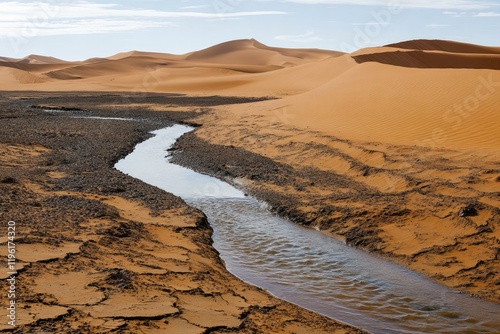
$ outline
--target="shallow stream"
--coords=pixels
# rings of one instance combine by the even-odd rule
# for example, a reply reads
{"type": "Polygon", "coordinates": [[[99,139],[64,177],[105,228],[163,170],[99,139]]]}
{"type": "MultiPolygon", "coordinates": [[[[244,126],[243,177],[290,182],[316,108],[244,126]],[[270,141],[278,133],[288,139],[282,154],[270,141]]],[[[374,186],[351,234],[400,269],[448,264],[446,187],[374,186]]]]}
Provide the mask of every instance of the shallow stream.
{"type": "Polygon", "coordinates": [[[267,210],[265,205],[230,185],[219,180],[170,163],[166,151],[183,134],[194,129],[186,126],[177,125],[152,132],[155,136],[137,145],[135,151],[117,163],[115,167],[122,172],[181,197],[188,203],[204,212],[214,230],[214,246],[220,253],[229,271],[247,282],[267,290],[278,297],[327,316],[375,333],[500,333],[500,305],[480,300],[458,293],[433,282],[409,270],[365,252],[350,247],[315,230],[303,227],[276,216],[267,210]]]}

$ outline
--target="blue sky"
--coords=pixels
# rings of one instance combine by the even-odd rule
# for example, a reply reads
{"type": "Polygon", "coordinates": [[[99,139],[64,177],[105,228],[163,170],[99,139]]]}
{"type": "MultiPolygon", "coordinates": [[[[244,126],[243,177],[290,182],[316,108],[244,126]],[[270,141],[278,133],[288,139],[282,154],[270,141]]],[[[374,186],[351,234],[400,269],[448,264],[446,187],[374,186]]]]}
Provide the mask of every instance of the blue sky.
{"type": "Polygon", "coordinates": [[[263,0],[188,0],[166,1],[153,0],[133,1],[73,1],[50,0],[46,1],[0,1],[0,56],[20,58],[29,54],[44,54],[68,60],[81,60],[96,56],[103,57],[126,51],[137,50],[182,54],[233,39],[254,38],[267,45],[300,48],[319,48],[346,51],[418,38],[454,40],[486,45],[500,46],[500,0],[263,0]]]}

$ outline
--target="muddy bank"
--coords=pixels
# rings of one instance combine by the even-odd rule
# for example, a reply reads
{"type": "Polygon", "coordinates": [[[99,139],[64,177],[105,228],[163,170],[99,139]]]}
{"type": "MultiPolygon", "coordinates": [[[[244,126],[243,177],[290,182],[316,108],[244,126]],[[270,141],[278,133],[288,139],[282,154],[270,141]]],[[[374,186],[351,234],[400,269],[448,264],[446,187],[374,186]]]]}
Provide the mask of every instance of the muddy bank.
{"type": "Polygon", "coordinates": [[[379,254],[411,268],[437,281],[455,289],[496,302],[500,302],[500,268],[497,263],[500,256],[500,190],[499,186],[500,164],[495,158],[479,157],[470,152],[389,145],[378,143],[356,143],[277,123],[270,123],[251,115],[237,116],[220,108],[195,119],[202,125],[195,133],[185,134],[177,143],[173,151],[174,162],[204,173],[244,186],[246,191],[270,204],[275,212],[303,225],[313,226],[332,236],[343,239],[347,244],[379,254]]]}
{"type": "MultiPolygon", "coordinates": [[[[19,274],[16,278],[17,327],[12,328],[5,322],[0,323],[0,330],[18,333],[36,332],[101,333],[114,332],[125,333],[346,333],[362,332],[279,300],[231,276],[225,269],[212,245],[211,229],[202,213],[189,207],[179,198],[124,175],[111,168],[116,161],[131,151],[136,143],[150,136],[148,132],[174,123],[191,122],[194,116],[204,113],[207,106],[251,102],[240,98],[196,98],[155,94],[105,95],[96,94],[1,93],[0,116],[2,127],[0,134],[0,222],[16,221],[16,267],[19,274]],[[135,120],[82,119],[87,116],[131,118],[135,120]]],[[[7,271],[3,269],[0,290],[7,291],[7,271]]],[[[6,233],[1,238],[2,256],[6,258],[6,233]]],[[[0,314],[6,320],[6,309],[0,314]]]]}

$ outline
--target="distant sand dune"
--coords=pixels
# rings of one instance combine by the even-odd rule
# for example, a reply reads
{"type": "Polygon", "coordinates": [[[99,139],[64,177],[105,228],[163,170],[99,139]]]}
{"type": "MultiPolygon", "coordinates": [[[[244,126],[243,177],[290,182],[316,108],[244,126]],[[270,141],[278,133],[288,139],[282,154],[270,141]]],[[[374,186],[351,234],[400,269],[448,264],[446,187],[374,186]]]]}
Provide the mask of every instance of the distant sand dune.
{"type": "Polygon", "coordinates": [[[490,54],[500,54],[500,47],[494,47],[482,46],[471,44],[456,42],[452,41],[434,40],[414,40],[410,41],[406,41],[398,43],[387,45],[389,47],[404,49],[423,50],[429,50],[442,51],[456,53],[467,53],[490,54]]]}
{"type": "MultiPolygon", "coordinates": [[[[290,115],[289,122],[297,126],[313,128],[342,138],[369,141],[421,146],[455,148],[486,148],[496,150],[500,147],[500,133],[495,129],[500,122],[500,71],[487,70],[425,69],[400,67],[370,62],[356,66],[334,78],[327,83],[311,91],[279,101],[271,101],[261,107],[265,110],[275,110],[281,107],[290,115]]],[[[253,114],[259,110],[252,110],[253,114]]]]}
{"type": "Polygon", "coordinates": [[[334,56],[340,55],[343,53],[331,51],[310,49],[304,50],[298,50],[269,47],[253,39],[251,40],[240,40],[223,43],[206,49],[189,54],[185,59],[188,60],[201,62],[225,64],[270,65],[278,65],[287,67],[305,63],[311,61],[319,60],[334,56]]]}
{"type": "Polygon", "coordinates": [[[42,63],[34,63],[18,61],[5,61],[0,64],[0,67],[8,67],[13,68],[24,71],[34,73],[45,73],[49,71],[57,70],[70,67],[75,66],[75,64],[61,63],[52,63],[48,64],[42,63]]]}
{"type": "Polygon", "coordinates": [[[341,138],[433,147],[492,149],[500,148],[500,133],[496,127],[500,122],[500,48],[437,40],[414,40],[381,47],[362,49],[351,54],[315,49],[290,49],[270,47],[251,39],[227,42],[183,55],[176,55],[150,52],[132,51],[105,58],[93,58],[80,62],[67,62],[51,57],[32,55],[22,59],[0,58],[0,90],[17,90],[76,91],[80,90],[165,92],[210,95],[276,96],[282,99],[246,106],[237,106],[238,112],[259,114],[272,120],[276,117],[276,110],[287,113],[285,123],[301,128],[315,129],[341,138]]]}
{"type": "Polygon", "coordinates": [[[48,82],[49,78],[45,76],[42,76],[24,71],[19,69],[13,68],[4,68],[0,67],[0,74],[2,85],[9,87],[15,87],[34,84],[40,84],[48,82]]]}
{"type": "Polygon", "coordinates": [[[22,63],[39,64],[55,64],[66,63],[66,61],[57,58],[44,56],[38,55],[30,55],[26,57],[18,61],[22,63]]]}
{"type": "Polygon", "coordinates": [[[8,62],[17,61],[17,59],[13,58],[5,57],[1,57],[0,55],[0,62],[8,62]]]}
{"type": "Polygon", "coordinates": [[[469,69],[487,69],[500,70],[500,54],[462,54],[418,51],[393,51],[352,56],[358,63],[371,62],[377,62],[389,65],[418,68],[446,68],[469,69]]]}

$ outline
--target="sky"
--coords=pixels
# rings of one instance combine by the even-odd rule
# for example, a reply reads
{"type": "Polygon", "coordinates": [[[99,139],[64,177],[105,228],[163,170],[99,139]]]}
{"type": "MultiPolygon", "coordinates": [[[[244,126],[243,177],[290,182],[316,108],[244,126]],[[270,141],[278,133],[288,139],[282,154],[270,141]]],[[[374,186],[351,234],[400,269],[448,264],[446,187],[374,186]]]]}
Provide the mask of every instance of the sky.
{"type": "Polygon", "coordinates": [[[83,1],[50,0],[46,1],[0,1],[0,56],[18,58],[34,53],[69,60],[82,60],[94,57],[106,57],[121,52],[136,50],[181,54],[202,49],[228,40],[254,38],[266,45],[295,48],[317,48],[350,52],[366,47],[377,46],[413,39],[444,39],[500,47],[500,0],[261,0],[203,0],[83,1]]]}

